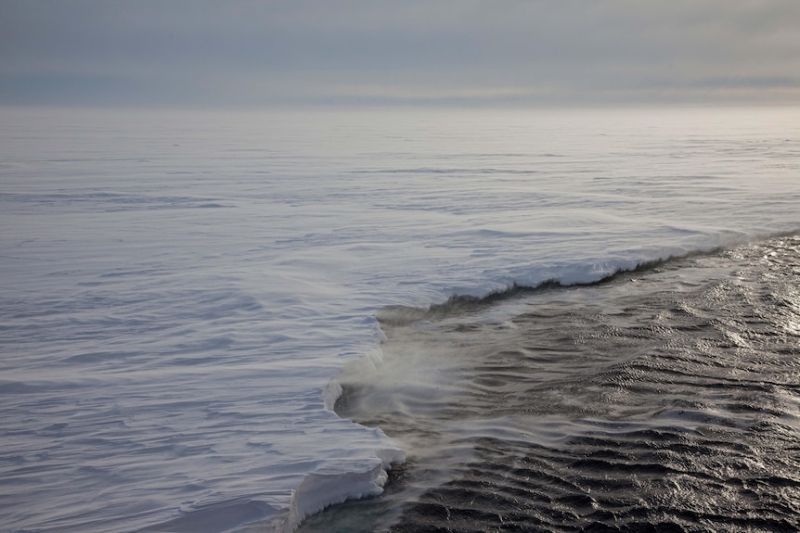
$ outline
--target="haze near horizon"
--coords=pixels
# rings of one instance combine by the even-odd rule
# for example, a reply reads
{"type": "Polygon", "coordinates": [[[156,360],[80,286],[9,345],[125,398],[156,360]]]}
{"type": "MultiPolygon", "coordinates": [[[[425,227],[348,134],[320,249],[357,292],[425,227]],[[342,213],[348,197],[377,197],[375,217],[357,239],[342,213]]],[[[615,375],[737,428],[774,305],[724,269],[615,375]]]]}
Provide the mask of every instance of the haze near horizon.
{"type": "Polygon", "coordinates": [[[620,0],[584,2],[459,1],[327,2],[316,0],[217,3],[205,0],[159,2],[149,0],[134,2],[76,0],[56,3],[9,0],[0,3],[0,105],[187,106],[216,107],[295,105],[481,105],[664,104],[800,104],[800,31],[800,3],[789,0],[756,1],[680,0],[667,3],[638,3],[620,0]]]}

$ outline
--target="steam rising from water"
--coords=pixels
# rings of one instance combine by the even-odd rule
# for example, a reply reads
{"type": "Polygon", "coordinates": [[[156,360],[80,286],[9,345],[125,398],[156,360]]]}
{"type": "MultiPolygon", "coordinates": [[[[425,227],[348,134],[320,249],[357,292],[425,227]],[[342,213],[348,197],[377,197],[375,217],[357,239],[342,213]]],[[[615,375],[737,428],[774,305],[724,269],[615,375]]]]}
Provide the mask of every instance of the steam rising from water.
{"type": "Polygon", "coordinates": [[[718,530],[751,531],[796,529],[800,524],[800,465],[797,442],[800,427],[800,355],[798,328],[800,321],[800,237],[785,237],[712,254],[675,260],[592,286],[571,288],[544,287],[533,294],[510,294],[501,307],[476,300],[470,305],[416,311],[419,321],[397,320],[398,308],[388,310],[383,363],[370,366],[354,364],[339,378],[345,393],[337,405],[338,413],[365,425],[378,426],[404,446],[409,454],[409,464],[396,473],[386,498],[328,514],[349,523],[358,515],[363,527],[396,531],[567,531],[590,528],[633,530],[650,527],[680,531],[718,530]]]}

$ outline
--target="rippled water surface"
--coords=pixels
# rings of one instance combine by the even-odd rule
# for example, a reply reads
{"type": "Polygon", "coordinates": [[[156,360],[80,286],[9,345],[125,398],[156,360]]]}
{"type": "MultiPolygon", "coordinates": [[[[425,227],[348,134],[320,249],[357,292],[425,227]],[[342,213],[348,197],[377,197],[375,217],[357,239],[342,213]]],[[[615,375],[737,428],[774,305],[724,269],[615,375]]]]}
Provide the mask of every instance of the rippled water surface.
{"type": "MultiPolygon", "coordinates": [[[[357,515],[375,531],[387,527],[392,531],[797,531],[800,519],[800,237],[787,237],[664,263],[589,286],[509,292],[500,304],[491,298],[429,311],[391,308],[381,314],[388,337],[385,364],[377,369],[355,366],[341,378],[347,385],[336,411],[367,425],[377,425],[414,450],[386,501],[341,511],[343,524],[357,515]]],[[[350,523],[341,530],[359,530],[350,523]]]]}

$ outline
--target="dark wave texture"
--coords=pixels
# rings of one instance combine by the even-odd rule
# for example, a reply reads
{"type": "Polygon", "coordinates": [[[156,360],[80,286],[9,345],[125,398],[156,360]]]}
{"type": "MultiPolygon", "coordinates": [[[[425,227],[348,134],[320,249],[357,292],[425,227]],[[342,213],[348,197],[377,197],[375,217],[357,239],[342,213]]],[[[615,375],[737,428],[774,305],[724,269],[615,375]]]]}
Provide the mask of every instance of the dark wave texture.
{"type": "Polygon", "coordinates": [[[342,376],[345,393],[336,408],[340,415],[370,426],[377,426],[409,447],[409,464],[393,473],[387,496],[322,515],[325,531],[388,530],[396,533],[511,531],[799,531],[800,520],[800,238],[788,236],[708,254],[667,261],[587,287],[546,290],[499,299],[502,306],[512,302],[525,311],[507,320],[487,320],[486,315],[498,302],[485,302],[442,313],[428,310],[424,322],[391,319],[382,323],[388,337],[385,365],[374,375],[342,376]]]}

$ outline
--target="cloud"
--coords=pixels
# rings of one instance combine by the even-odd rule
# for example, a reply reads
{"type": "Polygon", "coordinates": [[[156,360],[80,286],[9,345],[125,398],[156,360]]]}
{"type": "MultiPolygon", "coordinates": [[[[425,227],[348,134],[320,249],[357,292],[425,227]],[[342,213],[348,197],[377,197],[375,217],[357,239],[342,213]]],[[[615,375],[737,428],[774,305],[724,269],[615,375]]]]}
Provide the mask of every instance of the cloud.
{"type": "Polygon", "coordinates": [[[800,102],[800,93],[793,72],[800,72],[800,35],[795,26],[800,17],[800,4],[794,0],[672,0],[668,2],[637,2],[632,0],[540,1],[441,0],[436,2],[400,0],[395,2],[298,0],[212,2],[208,0],[151,1],[79,0],[52,2],[8,0],[0,3],[0,103],[65,103],[238,105],[324,103],[395,103],[516,104],[639,101],[726,101],[759,103],[800,102]]]}

